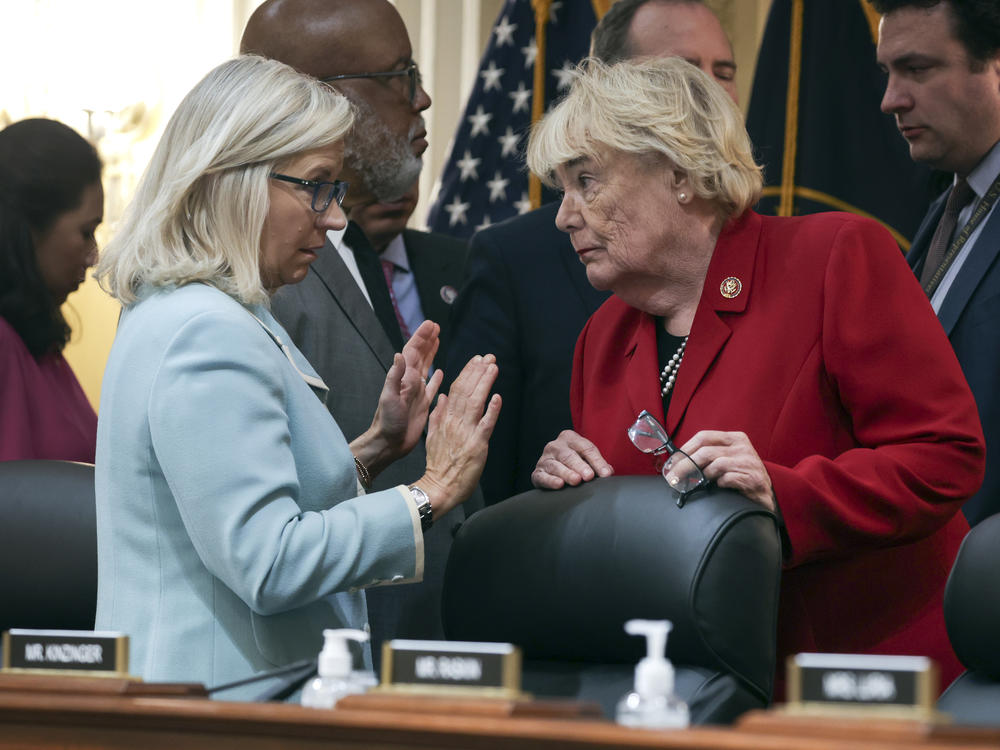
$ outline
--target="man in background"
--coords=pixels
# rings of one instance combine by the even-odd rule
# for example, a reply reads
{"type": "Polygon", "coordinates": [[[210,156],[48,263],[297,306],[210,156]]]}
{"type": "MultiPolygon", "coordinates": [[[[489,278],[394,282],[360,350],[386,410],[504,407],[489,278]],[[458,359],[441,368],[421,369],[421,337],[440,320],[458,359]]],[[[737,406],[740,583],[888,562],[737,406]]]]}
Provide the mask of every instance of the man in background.
{"type": "Polygon", "coordinates": [[[398,200],[355,205],[351,208],[350,219],[360,227],[374,250],[379,256],[385,277],[390,284],[392,301],[401,319],[400,326],[405,340],[426,318],[441,324],[440,347],[434,363],[437,368],[442,368],[445,362],[451,305],[457,295],[457,288],[466,258],[466,242],[447,235],[406,228],[417,203],[419,185],[416,181],[398,200]]]}
{"type": "MultiPolygon", "coordinates": [[[[407,31],[396,9],[386,0],[268,0],[253,13],[244,32],[240,51],[273,58],[329,83],[351,100],[356,110],[356,124],[345,145],[345,164],[339,179],[351,182],[344,207],[349,217],[378,202],[390,206],[403,200],[419,176],[427,143],[422,113],[432,103],[421,83],[407,31]]],[[[352,221],[343,232],[329,232],[326,245],[302,283],[287,287],[272,300],[273,312],[331,390],[326,405],[349,441],[369,428],[393,355],[403,347],[402,330],[380,259],[359,226],[352,221]]],[[[423,583],[369,589],[367,593],[374,659],[378,668],[382,641],[391,638],[441,638],[440,604],[443,573],[454,529],[476,505],[476,496],[437,521],[424,536],[425,566],[423,583]]],[[[390,466],[374,480],[375,490],[407,483],[423,473],[426,456],[422,439],[410,454],[390,466]]]]}
{"type": "Polygon", "coordinates": [[[889,75],[881,109],[894,116],[913,159],[954,175],[951,187],[930,208],[906,256],[947,333],[976,400],[987,444],[987,461],[984,484],[962,509],[971,525],[1000,510],[1000,340],[997,323],[1000,318],[1000,214],[995,206],[1000,196],[1000,5],[994,0],[870,0],[874,8],[882,14],[877,57],[889,75]]]}
{"type": "MultiPolygon", "coordinates": [[[[480,484],[487,505],[533,488],[529,477],[546,443],[571,426],[569,391],[574,345],[587,319],[609,295],[591,287],[568,236],[555,228],[558,201],[538,209],[479,231],[471,239],[466,278],[453,311],[451,340],[445,381],[455,378],[470,355],[494,353],[500,370],[494,389],[503,396],[504,406],[490,442],[489,455],[480,484]]],[[[609,63],[629,58],[681,56],[713,77],[736,102],[735,64],[731,45],[717,17],[699,0],[618,0],[593,30],[591,54],[609,63]]]]}

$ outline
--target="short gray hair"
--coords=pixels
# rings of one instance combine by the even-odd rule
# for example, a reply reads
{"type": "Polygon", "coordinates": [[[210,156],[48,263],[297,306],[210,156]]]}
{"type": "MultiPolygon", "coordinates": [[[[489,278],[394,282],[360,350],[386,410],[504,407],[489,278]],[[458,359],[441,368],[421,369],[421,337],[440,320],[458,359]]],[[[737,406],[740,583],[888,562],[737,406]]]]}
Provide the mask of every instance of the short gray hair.
{"type": "Polygon", "coordinates": [[[755,163],[741,113],[725,91],[704,72],[680,58],[659,58],[640,61],[623,61],[609,65],[590,57],[580,64],[569,94],[533,128],[527,151],[528,168],[551,186],[555,168],[582,157],[598,158],[602,147],[637,155],[661,154],[689,178],[698,196],[717,202],[725,216],[739,215],[758,200],[762,187],[761,168],[755,163]]]}
{"type": "Polygon", "coordinates": [[[187,94],[169,121],[115,237],[102,254],[96,273],[102,287],[125,305],[134,301],[140,285],[169,286],[198,282],[209,283],[244,303],[266,303],[268,297],[260,277],[260,239],[269,208],[268,179],[275,167],[301,153],[342,141],[353,123],[353,109],[346,99],[328,86],[279,62],[248,54],[226,62],[215,68],[187,94]]]}

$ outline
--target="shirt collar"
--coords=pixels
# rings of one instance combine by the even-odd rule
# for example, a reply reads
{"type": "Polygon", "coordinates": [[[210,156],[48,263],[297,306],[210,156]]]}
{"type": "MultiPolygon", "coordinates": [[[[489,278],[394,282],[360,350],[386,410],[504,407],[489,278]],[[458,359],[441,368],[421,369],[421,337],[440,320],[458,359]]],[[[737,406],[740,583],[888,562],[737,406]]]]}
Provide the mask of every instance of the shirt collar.
{"type": "Polygon", "coordinates": [[[388,260],[395,264],[395,266],[408,272],[411,271],[402,234],[399,234],[390,241],[379,257],[383,260],[388,260]]]}
{"type": "Polygon", "coordinates": [[[343,229],[335,230],[330,228],[327,232],[327,237],[333,246],[337,248],[340,248],[347,230],[346,224],[343,229]]]}
{"type": "Polygon", "coordinates": [[[967,181],[978,197],[982,198],[1000,173],[1000,141],[998,141],[968,176],[967,181]]]}

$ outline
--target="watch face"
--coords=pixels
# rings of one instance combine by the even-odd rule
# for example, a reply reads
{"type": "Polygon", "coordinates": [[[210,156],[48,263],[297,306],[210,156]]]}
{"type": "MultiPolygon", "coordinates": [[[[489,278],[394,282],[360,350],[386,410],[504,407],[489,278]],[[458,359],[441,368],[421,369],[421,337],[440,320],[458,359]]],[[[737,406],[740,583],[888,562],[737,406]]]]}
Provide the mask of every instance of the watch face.
{"type": "Polygon", "coordinates": [[[412,497],[417,506],[418,513],[421,523],[422,530],[425,531],[433,524],[432,507],[428,495],[421,488],[412,485],[409,489],[412,497]]]}

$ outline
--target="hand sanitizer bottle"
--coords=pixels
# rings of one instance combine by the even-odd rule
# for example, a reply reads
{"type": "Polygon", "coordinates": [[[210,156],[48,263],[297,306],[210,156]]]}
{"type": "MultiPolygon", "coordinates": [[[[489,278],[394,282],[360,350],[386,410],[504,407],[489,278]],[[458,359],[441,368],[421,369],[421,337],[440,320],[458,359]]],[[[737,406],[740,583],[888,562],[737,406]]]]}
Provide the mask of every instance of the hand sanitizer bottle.
{"type": "Polygon", "coordinates": [[[668,621],[637,620],[626,621],[625,628],[626,632],[633,635],[645,635],[647,639],[647,656],[638,663],[635,672],[634,690],[626,695],[617,705],[617,722],[625,726],[649,728],[683,728],[689,726],[689,713],[687,704],[679,700],[674,693],[674,670],[670,661],[665,658],[667,637],[673,625],[668,621]]]}
{"type": "Polygon", "coordinates": [[[357,673],[352,671],[352,657],[347,645],[347,639],[363,642],[368,640],[369,636],[365,631],[349,629],[327,629],[323,631],[324,645],[318,659],[318,676],[309,682],[303,690],[301,701],[303,706],[314,708],[332,708],[340,698],[346,695],[364,693],[372,684],[369,673],[357,673]]]}

